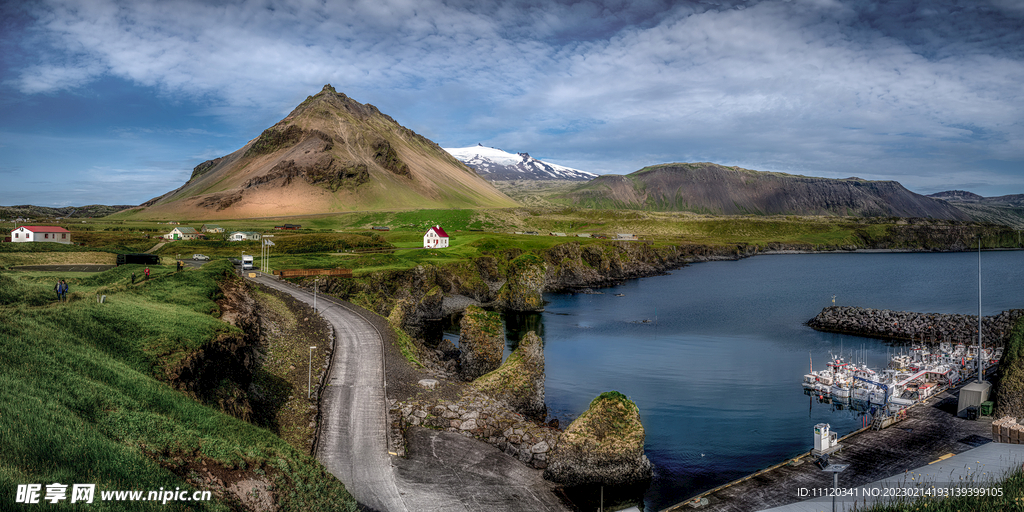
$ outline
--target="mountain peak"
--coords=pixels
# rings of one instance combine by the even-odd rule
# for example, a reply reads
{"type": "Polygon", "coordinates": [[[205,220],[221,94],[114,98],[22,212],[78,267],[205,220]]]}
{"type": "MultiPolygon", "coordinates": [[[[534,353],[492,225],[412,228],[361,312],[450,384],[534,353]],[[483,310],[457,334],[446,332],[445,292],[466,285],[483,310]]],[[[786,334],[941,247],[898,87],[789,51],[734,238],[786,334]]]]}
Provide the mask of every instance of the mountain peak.
{"type": "Polygon", "coordinates": [[[504,180],[558,180],[585,181],[595,178],[595,174],[549,163],[533,158],[527,152],[511,153],[495,148],[483,146],[480,142],[475,146],[460,148],[444,148],[447,152],[491,181],[504,180]]]}
{"type": "Polygon", "coordinates": [[[264,216],[269,211],[282,215],[297,215],[345,210],[372,210],[386,208],[462,208],[515,206],[514,202],[431,141],[404,127],[372,105],[359,103],[327,84],[316,95],[309,96],[288,115],[232,154],[197,165],[189,180],[181,187],[144,204],[149,216],[181,216],[185,212],[201,218],[264,216]]]}

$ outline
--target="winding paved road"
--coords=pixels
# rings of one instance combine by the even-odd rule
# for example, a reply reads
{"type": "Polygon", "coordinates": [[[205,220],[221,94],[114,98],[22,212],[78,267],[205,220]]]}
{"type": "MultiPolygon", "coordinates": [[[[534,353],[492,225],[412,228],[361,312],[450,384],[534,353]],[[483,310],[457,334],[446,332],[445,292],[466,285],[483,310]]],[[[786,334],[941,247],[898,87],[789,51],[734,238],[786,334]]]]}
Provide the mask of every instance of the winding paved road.
{"type": "MultiPolygon", "coordinates": [[[[504,511],[563,511],[567,509],[551,491],[552,485],[541,478],[540,474],[490,445],[455,434],[413,428],[408,441],[408,458],[389,456],[388,451],[383,341],[375,327],[343,302],[318,296],[317,306],[324,318],[335,327],[336,338],[328,384],[321,397],[320,438],[315,457],[342,482],[364,509],[383,512],[421,511],[454,512],[485,510],[504,511]]],[[[286,293],[312,305],[314,295],[304,289],[262,275],[251,280],[286,293]]]]}

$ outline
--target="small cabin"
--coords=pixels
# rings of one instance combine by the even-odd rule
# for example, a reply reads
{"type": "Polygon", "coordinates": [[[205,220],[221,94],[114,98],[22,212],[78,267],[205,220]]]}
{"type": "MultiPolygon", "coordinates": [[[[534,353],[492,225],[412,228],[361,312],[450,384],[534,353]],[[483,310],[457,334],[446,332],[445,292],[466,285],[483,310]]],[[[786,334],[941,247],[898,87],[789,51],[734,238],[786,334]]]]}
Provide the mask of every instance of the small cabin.
{"type": "Polygon", "coordinates": [[[10,242],[51,242],[55,243],[72,244],[70,231],[63,228],[54,226],[21,226],[11,232],[10,242]]]}
{"type": "Polygon", "coordinates": [[[439,225],[429,228],[424,237],[424,248],[447,248],[449,245],[449,236],[439,225]]]}
{"type": "Polygon", "coordinates": [[[201,228],[202,233],[222,233],[226,230],[224,228],[218,225],[214,224],[204,224],[201,228]]]}

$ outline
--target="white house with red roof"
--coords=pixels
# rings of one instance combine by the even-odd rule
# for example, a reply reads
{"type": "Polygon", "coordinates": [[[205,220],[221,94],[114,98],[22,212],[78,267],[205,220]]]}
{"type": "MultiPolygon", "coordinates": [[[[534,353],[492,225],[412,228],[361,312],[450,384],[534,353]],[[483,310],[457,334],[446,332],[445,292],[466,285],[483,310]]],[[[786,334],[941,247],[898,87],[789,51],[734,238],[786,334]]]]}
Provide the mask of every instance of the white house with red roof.
{"type": "Polygon", "coordinates": [[[447,248],[449,245],[449,236],[439,225],[429,228],[424,237],[424,248],[447,248]]]}
{"type": "Polygon", "coordinates": [[[21,226],[11,232],[10,242],[49,242],[71,244],[71,233],[67,230],[63,228],[54,226],[21,226]]]}

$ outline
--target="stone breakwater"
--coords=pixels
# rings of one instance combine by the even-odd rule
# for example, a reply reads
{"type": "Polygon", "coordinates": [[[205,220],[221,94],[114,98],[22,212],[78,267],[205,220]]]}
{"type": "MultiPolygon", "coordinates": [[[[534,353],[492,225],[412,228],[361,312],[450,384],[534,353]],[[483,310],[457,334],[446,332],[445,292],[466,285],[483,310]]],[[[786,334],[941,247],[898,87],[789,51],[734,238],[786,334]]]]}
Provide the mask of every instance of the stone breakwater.
{"type": "MultiPolygon", "coordinates": [[[[825,308],[806,324],[817,330],[874,337],[927,342],[945,342],[969,344],[977,341],[978,316],[974,315],[919,313],[844,306],[833,306],[825,308]]],[[[1016,320],[1024,314],[1024,310],[1016,309],[1004,311],[996,316],[982,317],[983,338],[990,343],[1004,344],[1016,320]]]]}
{"type": "Polygon", "coordinates": [[[561,433],[558,429],[540,425],[511,410],[503,403],[476,391],[470,391],[454,402],[441,399],[413,400],[395,403],[391,410],[391,418],[396,418],[397,426],[404,431],[407,427],[418,426],[458,433],[479,439],[497,447],[506,453],[537,469],[545,469],[548,465],[548,453],[557,447],[561,433]]]}

